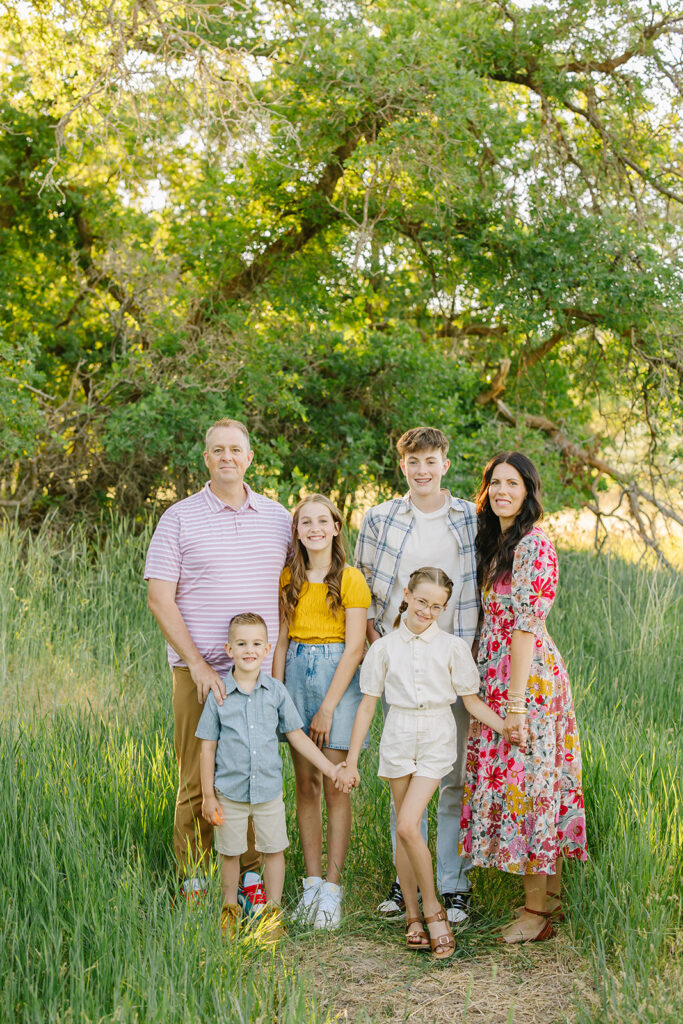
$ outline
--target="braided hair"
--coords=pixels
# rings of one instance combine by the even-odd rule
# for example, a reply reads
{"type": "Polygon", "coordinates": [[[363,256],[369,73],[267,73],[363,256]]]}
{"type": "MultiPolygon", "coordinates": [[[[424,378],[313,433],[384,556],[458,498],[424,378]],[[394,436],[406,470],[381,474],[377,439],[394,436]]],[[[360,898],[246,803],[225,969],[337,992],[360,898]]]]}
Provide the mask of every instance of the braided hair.
{"type": "MultiPolygon", "coordinates": [[[[417,586],[421,583],[425,582],[435,584],[448,592],[447,603],[451,596],[453,588],[453,582],[442,569],[433,567],[423,567],[413,571],[410,575],[407,587],[408,591],[413,593],[417,586]]],[[[399,607],[398,612],[393,624],[393,628],[397,628],[400,623],[403,612],[407,610],[408,606],[407,602],[404,598],[399,607]]]]}

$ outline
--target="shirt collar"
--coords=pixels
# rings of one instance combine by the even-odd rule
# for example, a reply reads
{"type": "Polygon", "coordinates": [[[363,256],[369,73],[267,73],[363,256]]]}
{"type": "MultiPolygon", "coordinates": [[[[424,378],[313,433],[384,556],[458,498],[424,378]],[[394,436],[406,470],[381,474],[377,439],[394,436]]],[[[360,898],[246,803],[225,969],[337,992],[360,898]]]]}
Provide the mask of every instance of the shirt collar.
{"type": "MultiPolygon", "coordinates": [[[[399,499],[399,512],[412,513],[414,507],[410,496],[410,492],[408,492],[399,499]]],[[[443,511],[444,509],[453,507],[453,499],[449,489],[444,489],[445,493],[445,502],[439,511],[443,511]]]]}
{"type": "Polygon", "coordinates": [[[430,644],[439,632],[439,628],[437,622],[432,622],[426,630],[420,634],[416,634],[409,630],[403,618],[399,625],[398,630],[401,637],[406,643],[414,641],[423,641],[430,644]]]}
{"type": "Polygon", "coordinates": [[[243,484],[246,494],[246,500],[239,510],[235,510],[232,506],[225,504],[213,491],[210,486],[210,481],[207,481],[204,488],[204,495],[210,510],[217,513],[227,509],[233,511],[240,511],[248,507],[255,511],[259,511],[258,495],[245,483],[243,484]]]}
{"type": "MultiPolygon", "coordinates": [[[[228,673],[223,679],[226,687],[226,695],[238,689],[238,685],[234,677],[233,670],[231,667],[228,673]]],[[[251,692],[255,692],[259,687],[263,687],[267,689],[271,689],[272,679],[261,670],[254,688],[251,692]]]]}

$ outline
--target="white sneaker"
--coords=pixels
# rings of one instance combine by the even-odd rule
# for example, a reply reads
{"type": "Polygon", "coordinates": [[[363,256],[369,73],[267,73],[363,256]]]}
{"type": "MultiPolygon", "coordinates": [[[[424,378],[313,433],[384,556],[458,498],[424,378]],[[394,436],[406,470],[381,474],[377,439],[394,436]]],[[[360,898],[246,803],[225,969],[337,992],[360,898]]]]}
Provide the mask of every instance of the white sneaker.
{"type": "Polygon", "coordinates": [[[291,916],[294,921],[300,924],[312,923],[316,916],[321,888],[323,884],[322,878],[317,876],[310,876],[303,879],[303,894],[291,916]]]}
{"type": "Polygon", "coordinates": [[[337,929],[341,922],[341,904],[343,892],[342,888],[337,884],[325,881],[320,888],[314,924],[315,929],[337,929]]]}
{"type": "Polygon", "coordinates": [[[205,895],[207,890],[207,884],[204,878],[200,877],[186,878],[181,885],[180,890],[181,896],[189,901],[195,900],[205,895]]]}

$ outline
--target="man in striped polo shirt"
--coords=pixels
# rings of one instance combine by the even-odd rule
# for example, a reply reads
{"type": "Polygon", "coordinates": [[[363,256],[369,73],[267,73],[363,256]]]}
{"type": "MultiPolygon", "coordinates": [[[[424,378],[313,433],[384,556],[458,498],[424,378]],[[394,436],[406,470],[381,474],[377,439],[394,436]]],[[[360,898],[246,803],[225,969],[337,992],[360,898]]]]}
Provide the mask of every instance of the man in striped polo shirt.
{"type": "MultiPolygon", "coordinates": [[[[213,829],[201,816],[202,793],[199,766],[200,741],[194,735],[205,699],[211,690],[220,706],[226,693],[222,678],[232,665],[224,649],[232,616],[253,611],[265,619],[270,639],[277,639],[279,628],[279,579],[291,542],[291,516],[281,504],[253,492],[243,480],[253,458],[247,428],[237,420],[221,419],[207,430],[204,457],[210,479],[202,490],[171,506],[161,517],[150,544],[145,567],[149,605],[168,644],[169,662],[172,670],[175,750],[180,772],[174,824],[174,844],[185,895],[202,888],[201,871],[212,845],[213,829]]],[[[243,859],[244,871],[259,867],[250,828],[250,847],[243,859]]],[[[263,671],[271,672],[272,654],[263,662],[263,671]]]]}

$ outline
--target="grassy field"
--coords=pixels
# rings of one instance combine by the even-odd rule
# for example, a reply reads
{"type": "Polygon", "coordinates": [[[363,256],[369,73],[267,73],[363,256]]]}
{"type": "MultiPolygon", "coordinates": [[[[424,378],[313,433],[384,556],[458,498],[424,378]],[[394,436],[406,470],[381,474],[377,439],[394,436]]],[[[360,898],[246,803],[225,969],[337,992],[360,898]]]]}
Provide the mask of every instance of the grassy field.
{"type": "MultiPolygon", "coordinates": [[[[0,741],[3,929],[0,944],[0,1021],[15,1022],[235,1022],[418,1021],[517,1022],[679,1022],[683,1017],[681,899],[683,866],[682,579],[621,560],[575,551],[561,551],[561,588],[548,625],[570,668],[583,744],[591,861],[567,871],[568,920],[555,941],[534,947],[500,948],[493,927],[520,899],[516,880],[476,872],[474,925],[459,936],[455,962],[444,968],[401,950],[402,929],[377,923],[371,911],[391,879],[387,788],[374,777],[378,722],[361,789],[354,797],[354,831],[346,878],[346,921],[335,936],[293,930],[274,954],[263,947],[258,934],[231,949],[221,943],[218,925],[219,891],[215,877],[210,897],[195,911],[173,904],[171,842],[175,771],[171,738],[170,679],[160,635],[146,607],[141,571],[148,535],[132,536],[121,523],[111,523],[96,546],[82,533],[26,537],[7,526],[0,531],[0,741]]],[[[292,900],[303,865],[294,821],[292,775],[285,778],[291,835],[286,894],[292,900]]]]}

